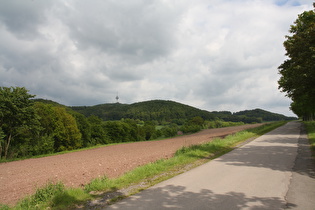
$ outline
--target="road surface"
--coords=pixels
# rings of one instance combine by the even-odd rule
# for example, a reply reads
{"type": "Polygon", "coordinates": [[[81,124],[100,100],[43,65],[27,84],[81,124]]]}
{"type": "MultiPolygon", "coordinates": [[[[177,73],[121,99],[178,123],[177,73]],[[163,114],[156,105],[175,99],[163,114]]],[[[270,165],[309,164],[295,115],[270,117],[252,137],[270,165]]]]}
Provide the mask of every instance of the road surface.
{"type": "Polygon", "coordinates": [[[148,209],[152,210],[157,209],[217,209],[225,209],[229,210],[238,209],[292,209],[315,210],[315,187],[314,164],[313,160],[310,156],[307,137],[303,128],[300,122],[291,122],[262,136],[247,144],[227,154],[209,162],[190,171],[158,184],[108,207],[108,209],[148,209]]]}

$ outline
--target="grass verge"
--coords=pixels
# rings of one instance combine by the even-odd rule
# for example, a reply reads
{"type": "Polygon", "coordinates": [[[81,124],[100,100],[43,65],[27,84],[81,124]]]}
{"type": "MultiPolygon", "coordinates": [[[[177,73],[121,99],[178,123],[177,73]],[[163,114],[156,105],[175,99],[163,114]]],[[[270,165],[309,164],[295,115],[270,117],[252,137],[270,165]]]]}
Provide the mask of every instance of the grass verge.
{"type": "Polygon", "coordinates": [[[104,197],[104,193],[112,193],[114,196],[107,202],[110,202],[135,193],[139,191],[190,169],[228,152],[240,143],[252,138],[257,137],[274,129],[286,123],[287,122],[277,122],[275,123],[266,124],[259,127],[242,131],[228,136],[223,139],[214,139],[213,141],[200,145],[195,145],[188,147],[184,147],[178,150],[172,158],[159,160],[137,168],[115,179],[109,179],[105,177],[94,179],[82,189],[83,188],[72,188],[68,189],[61,183],[49,183],[44,187],[37,190],[35,194],[20,201],[16,206],[11,208],[5,205],[0,205],[0,210],[7,209],[68,209],[87,202],[89,200],[97,199],[99,197],[104,197]],[[124,193],[118,193],[116,192],[122,189],[129,189],[124,193]]]}
{"type": "Polygon", "coordinates": [[[304,124],[306,127],[306,129],[307,131],[310,144],[313,155],[314,157],[315,155],[315,121],[306,121],[308,122],[304,122],[304,124]]]}
{"type": "Polygon", "coordinates": [[[73,207],[78,204],[85,202],[88,200],[92,199],[92,196],[81,188],[65,188],[64,184],[60,183],[49,183],[45,186],[41,188],[37,189],[34,195],[29,196],[20,201],[16,206],[11,208],[6,205],[0,205],[0,210],[7,210],[14,209],[18,210],[49,209],[67,209],[73,207]]]}

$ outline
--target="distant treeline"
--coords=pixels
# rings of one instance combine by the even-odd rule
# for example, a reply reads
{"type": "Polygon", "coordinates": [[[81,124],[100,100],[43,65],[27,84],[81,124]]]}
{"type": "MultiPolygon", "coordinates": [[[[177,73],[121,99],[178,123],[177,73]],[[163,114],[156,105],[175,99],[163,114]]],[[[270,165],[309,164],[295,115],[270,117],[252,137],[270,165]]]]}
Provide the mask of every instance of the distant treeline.
{"type": "Polygon", "coordinates": [[[226,112],[209,112],[175,102],[158,100],[138,103],[130,105],[120,104],[107,104],[90,107],[67,107],[52,101],[38,99],[34,100],[34,95],[29,94],[27,90],[23,87],[0,87],[0,158],[5,159],[20,158],[52,153],[106,144],[124,142],[140,141],[171,137],[173,136],[196,132],[206,128],[214,128],[238,125],[255,122],[260,122],[268,118],[263,118],[259,113],[269,116],[268,120],[288,120],[288,118],[270,118],[271,114],[262,110],[258,110],[255,116],[252,111],[248,111],[254,116],[249,116],[249,113],[233,114],[226,112]]]}
{"type": "Polygon", "coordinates": [[[158,123],[169,122],[175,123],[179,125],[196,116],[200,116],[205,120],[221,120],[234,122],[255,123],[259,123],[268,121],[294,120],[297,118],[291,117],[287,117],[283,115],[269,112],[261,109],[249,110],[234,113],[228,112],[230,111],[212,112],[202,110],[186,105],[172,101],[158,100],[151,100],[153,101],[148,101],[131,104],[130,105],[117,103],[111,104],[103,104],[92,106],[77,106],[70,108],[87,116],[95,115],[106,121],[109,120],[120,120],[124,118],[138,119],[146,121],[157,121],[158,123]]]}
{"type": "Polygon", "coordinates": [[[256,109],[252,110],[248,110],[232,113],[227,111],[219,112],[210,112],[216,115],[216,117],[225,121],[238,122],[250,123],[254,123],[277,121],[284,121],[297,120],[297,118],[295,117],[289,117],[279,114],[273,113],[260,109],[256,109]]]}

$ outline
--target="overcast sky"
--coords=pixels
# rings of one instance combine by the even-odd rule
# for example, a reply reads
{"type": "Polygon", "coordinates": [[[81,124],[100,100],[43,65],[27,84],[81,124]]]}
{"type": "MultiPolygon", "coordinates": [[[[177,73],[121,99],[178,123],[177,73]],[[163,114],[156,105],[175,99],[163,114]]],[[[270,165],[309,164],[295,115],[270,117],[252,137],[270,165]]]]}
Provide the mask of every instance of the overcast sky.
{"type": "Polygon", "coordinates": [[[312,0],[145,0],[131,0],[125,1],[107,0],[0,0],[0,86],[14,86],[25,87],[39,98],[49,99],[67,105],[92,105],[117,102],[115,98],[118,92],[120,103],[132,103],[155,99],[172,100],[210,111],[228,110],[233,112],[248,109],[261,108],[270,111],[293,116],[289,109],[290,101],[284,94],[279,92],[277,82],[279,78],[277,67],[285,60],[283,43],[290,27],[301,12],[312,9],[312,0]]]}

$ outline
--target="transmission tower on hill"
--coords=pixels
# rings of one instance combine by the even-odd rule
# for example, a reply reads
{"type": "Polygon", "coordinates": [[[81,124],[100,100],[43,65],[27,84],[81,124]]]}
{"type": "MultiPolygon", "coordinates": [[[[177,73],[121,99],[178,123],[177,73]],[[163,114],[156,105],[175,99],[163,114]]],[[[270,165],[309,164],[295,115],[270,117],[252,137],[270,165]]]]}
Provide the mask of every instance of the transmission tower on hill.
{"type": "Polygon", "coordinates": [[[118,93],[117,91],[116,99],[116,103],[119,103],[119,98],[118,93]]]}

